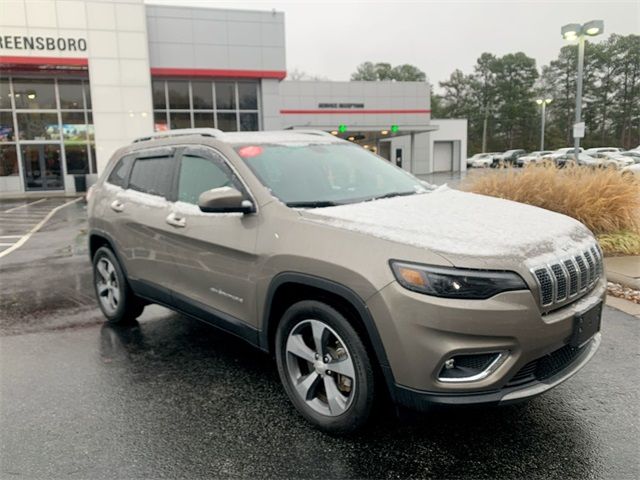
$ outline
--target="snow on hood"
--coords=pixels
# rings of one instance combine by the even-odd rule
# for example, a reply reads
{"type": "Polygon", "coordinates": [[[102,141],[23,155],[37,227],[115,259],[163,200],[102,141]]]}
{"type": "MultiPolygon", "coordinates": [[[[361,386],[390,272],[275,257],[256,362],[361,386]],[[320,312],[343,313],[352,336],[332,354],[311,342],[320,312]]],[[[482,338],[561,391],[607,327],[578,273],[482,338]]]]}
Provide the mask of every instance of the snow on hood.
{"type": "Polygon", "coordinates": [[[561,251],[575,251],[579,244],[593,243],[593,237],[587,228],[572,218],[540,208],[502,199],[453,190],[443,186],[429,193],[384,199],[340,206],[305,210],[303,214],[307,219],[336,227],[371,235],[379,238],[428,249],[443,254],[479,257],[512,257],[527,259],[561,251]]]}

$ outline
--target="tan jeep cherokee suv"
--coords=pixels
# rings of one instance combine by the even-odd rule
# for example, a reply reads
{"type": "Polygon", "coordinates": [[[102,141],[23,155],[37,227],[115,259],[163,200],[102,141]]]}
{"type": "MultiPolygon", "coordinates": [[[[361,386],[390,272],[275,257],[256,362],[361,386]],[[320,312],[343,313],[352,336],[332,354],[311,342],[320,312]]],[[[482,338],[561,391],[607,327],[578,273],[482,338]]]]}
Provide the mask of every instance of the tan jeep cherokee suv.
{"type": "Polygon", "coordinates": [[[347,432],[364,425],[370,414],[374,400],[385,393],[398,405],[418,409],[434,404],[500,404],[530,398],[563,382],[586,364],[600,344],[600,320],[605,289],[601,252],[592,234],[581,223],[559,214],[514,202],[428,185],[363,148],[323,132],[299,131],[228,133],[210,129],[168,132],[143,138],[118,151],[89,195],[90,247],[98,303],[109,321],[120,322],[138,317],[147,303],[155,302],[228,331],[275,356],[282,384],[294,405],[305,418],[327,432],[347,432]]]}

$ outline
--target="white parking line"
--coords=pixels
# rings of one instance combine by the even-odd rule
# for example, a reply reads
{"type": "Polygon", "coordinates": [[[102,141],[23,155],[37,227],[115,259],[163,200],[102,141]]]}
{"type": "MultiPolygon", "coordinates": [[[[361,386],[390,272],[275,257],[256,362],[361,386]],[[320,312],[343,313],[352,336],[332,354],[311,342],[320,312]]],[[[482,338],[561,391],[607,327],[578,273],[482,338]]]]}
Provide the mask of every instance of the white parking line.
{"type": "Polygon", "coordinates": [[[41,198],[43,199],[36,200],[36,201],[14,207],[7,210],[5,210],[1,213],[6,213],[14,211],[19,209],[24,208],[31,205],[36,205],[34,204],[40,203],[46,200],[46,198],[41,198]]]}
{"type": "Polygon", "coordinates": [[[20,238],[17,242],[5,250],[0,253],[0,258],[5,256],[19,248],[28,241],[30,237],[40,229],[55,213],[61,209],[73,203],[80,201],[83,197],[79,197],[75,199],[58,206],[53,209],[36,225],[25,235],[20,238]]]}
{"type": "Polygon", "coordinates": [[[22,237],[22,235],[3,235],[5,236],[0,236],[0,239],[11,239],[13,238],[18,239],[22,237]]]}

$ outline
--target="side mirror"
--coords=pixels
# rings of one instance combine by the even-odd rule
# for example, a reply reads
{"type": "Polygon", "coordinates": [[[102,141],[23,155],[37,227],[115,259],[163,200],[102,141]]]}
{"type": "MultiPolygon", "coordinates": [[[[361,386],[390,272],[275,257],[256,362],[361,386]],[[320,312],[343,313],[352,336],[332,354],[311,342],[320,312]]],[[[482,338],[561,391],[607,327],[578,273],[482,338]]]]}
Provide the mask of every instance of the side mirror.
{"type": "Polygon", "coordinates": [[[222,187],[203,192],[199,197],[198,206],[202,212],[211,213],[241,213],[246,214],[255,212],[255,208],[252,202],[244,198],[241,192],[234,188],[230,187],[222,187]]]}

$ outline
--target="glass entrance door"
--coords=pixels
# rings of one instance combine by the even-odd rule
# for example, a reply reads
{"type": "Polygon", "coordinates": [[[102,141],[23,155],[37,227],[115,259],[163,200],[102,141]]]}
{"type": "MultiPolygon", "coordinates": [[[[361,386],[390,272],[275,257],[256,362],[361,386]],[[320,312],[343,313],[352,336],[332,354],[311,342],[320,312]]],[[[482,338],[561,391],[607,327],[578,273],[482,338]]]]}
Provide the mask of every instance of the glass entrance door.
{"type": "Polygon", "coordinates": [[[64,183],[61,163],[60,146],[56,144],[29,144],[21,146],[21,150],[26,190],[56,190],[64,188],[64,183]]]}

